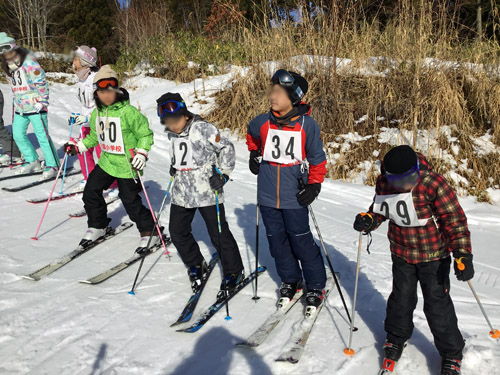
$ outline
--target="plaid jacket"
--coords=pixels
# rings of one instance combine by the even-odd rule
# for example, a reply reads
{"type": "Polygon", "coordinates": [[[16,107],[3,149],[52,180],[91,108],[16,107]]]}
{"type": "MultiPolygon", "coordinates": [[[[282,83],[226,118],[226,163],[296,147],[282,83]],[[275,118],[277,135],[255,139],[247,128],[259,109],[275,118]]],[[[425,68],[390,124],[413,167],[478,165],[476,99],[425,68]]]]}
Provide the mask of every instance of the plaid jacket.
{"type": "MultiPolygon", "coordinates": [[[[401,227],[390,221],[388,231],[391,252],[397,256],[412,264],[431,261],[447,257],[451,251],[471,252],[470,234],[466,216],[458,201],[456,194],[443,176],[432,171],[424,155],[418,154],[421,172],[421,177],[412,191],[413,202],[419,219],[430,218],[425,226],[415,227],[401,227]]],[[[388,183],[384,173],[379,176],[376,185],[376,195],[382,195],[397,194],[388,183]]],[[[376,218],[377,227],[388,218],[384,216],[373,212],[373,202],[368,212],[376,218]]]]}

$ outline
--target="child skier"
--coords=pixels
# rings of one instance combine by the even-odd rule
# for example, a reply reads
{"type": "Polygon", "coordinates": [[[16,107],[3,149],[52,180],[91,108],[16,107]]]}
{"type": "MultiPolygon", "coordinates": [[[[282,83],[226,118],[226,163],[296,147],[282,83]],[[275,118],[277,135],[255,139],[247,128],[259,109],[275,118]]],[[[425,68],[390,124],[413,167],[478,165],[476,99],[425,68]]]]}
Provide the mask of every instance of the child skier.
{"type": "Polygon", "coordinates": [[[175,179],[172,187],[169,231],[173,243],[187,268],[193,292],[199,287],[207,269],[207,265],[192,232],[191,226],[196,210],[200,212],[204,220],[213,245],[221,255],[224,278],[218,298],[224,298],[224,284],[229,294],[244,278],[244,268],[237,244],[226,221],[223,200],[223,187],[228,180],[228,176],[235,167],[235,152],[233,144],[221,135],[216,127],[199,116],[189,112],[182,97],[176,93],[166,93],[157,100],[157,112],[171,142],[171,164],[170,173],[175,179]],[[221,232],[219,235],[215,192],[218,190],[221,232]]]}
{"type": "MultiPolygon", "coordinates": [[[[90,47],[83,45],[74,49],[73,54],[73,69],[78,79],[78,98],[82,106],[81,110],[77,114],[73,114],[69,120],[69,124],[73,123],[81,129],[80,134],[80,139],[85,138],[90,132],[90,123],[89,121],[91,114],[95,108],[93,81],[96,74],[99,69],[97,51],[94,47],[90,47]]],[[[94,155],[94,148],[98,159],[102,151],[99,144],[95,147],[91,147],[84,153],[78,155],[79,162],[84,179],[81,184],[74,189],[74,191],[83,191],[89,174],[91,173],[95,166],[94,155]]],[[[111,186],[111,195],[117,195],[117,182],[115,181],[111,186]]]]}
{"type": "Polygon", "coordinates": [[[308,82],[297,73],[279,70],[271,78],[272,86],[269,97],[271,106],[269,113],[261,114],[249,123],[247,135],[247,143],[250,154],[249,168],[253,174],[258,175],[258,202],[267,234],[271,254],[275,260],[277,270],[282,282],[280,288],[281,304],[286,299],[291,300],[296,292],[300,288],[304,277],[307,289],[306,300],[309,307],[317,307],[323,302],[326,277],[324,262],[319,248],[315,242],[310,230],[307,206],[311,204],[319,194],[326,170],[326,158],[320,136],[320,127],[310,116],[311,106],[300,101],[308,89],[308,82]],[[299,178],[306,186],[299,189],[299,178]],[[309,166],[307,170],[306,159],[309,166]]]}
{"type": "MultiPolygon", "coordinates": [[[[149,128],[148,119],[134,107],[129,104],[129,93],[124,89],[119,87],[117,75],[109,65],[104,65],[94,77],[94,98],[97,107],[92,113],[90,119],[90,133],[84,139],[77,142],[73,140],[64,145],[64,149],[71,155],[78,153],[85,153],[89,148],[101,145],[102,153],[97,165],[89,175],[83,194],[84,206],[88,216],[88,229],[81,242],[82,247],[102,237],[106,234],[108,224],[106,203],[103,197],[103,190],[108,189],[115,179],[119,187],[119,196],[131,220],[135,222],[141,235],[140,243],[136,252],[141,253],[147,245],[154,223],[153,218],[149,210],[143,206],[139,193],[141,189],[140,183],[136,180],[138,171],[142,171],[148,158],[148,153],[153,143],[153,133],[149,128]],[[130,149],[135,149],[135,155],[131,161],[130,149]]],[[[150,246],[156,245],[160,241],[159,234],[155,232],[150,246]]]]}
{"type": "Polygon", "coordinates": [[[4,99],[3,94],[0,89],[0,145],[4,153],[0,157],[0,165],[9,165],[12,160],[12,164],[19,164],[23,162],[23,159],[19,150],[13,139],[12,134],[6,129],[4,124],[3,117],[4,99]]]}
{"type": "Polygon", "coordinates": [[[387,338],[384,348],[385,356],[383,367],[390,374],[395,364],[400,358],[407,341],[411,336],[413,328],[413,313],[417,303],[417,283],[420,282],[424,300],[424,312],[434,338],[435,344],[442,358],[441,375],[459,375],[460,370],[464,340],[458,328],[454,306],[449,293],[450,287],[449,273],[451,261],[450,252],[455,256],[454,269],[458,280],[465,281],[470,280],[474,274],[471,250],[470,234],[465,214],[459,203],[455,193],[443,176],[432,171],[423,155],[415,153],[410,146],[398,146],[389,151],[384,157],[381,175],[377,178],[375,198],[367,214],[358,214],[354,224],[355,230],[368,233],[376,229],[386,220],[390,220],[388,234],[392,256],[393,289],[387,303],[387,313],[385,323],[387,338]],[[458,269],[458,262],[465,266],[463,270],[458,269]]]}
{"type": "Polygon", "coordinates": [[[45,159],[45,167],[41,179],[50,179],[56,176],[59,163],[54,146],[48,132],[47,119],[47,112],[49,96],[49,90],[44,71],[40,66],[33,54],[24,48],[18,46],[13,38],[2,32],[0,36],[0,54],[2,67],[10,82],[14,98],[14,104],[13,137],[26,162],[15,174],[23,174],[41,171],[42,167],[35,149],[29,140],[27,134],[27,128],[31,122],[45,159]]]}

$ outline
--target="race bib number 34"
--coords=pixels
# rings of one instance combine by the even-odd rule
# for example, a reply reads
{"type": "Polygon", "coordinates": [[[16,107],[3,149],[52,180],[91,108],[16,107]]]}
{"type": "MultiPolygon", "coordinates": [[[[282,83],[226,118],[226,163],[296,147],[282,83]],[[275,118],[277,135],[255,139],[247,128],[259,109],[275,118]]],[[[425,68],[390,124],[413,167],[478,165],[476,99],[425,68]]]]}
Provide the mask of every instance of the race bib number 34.
{"type": "Polygon", "coordinates": [[[302,131],[287,131],[275,129],[269,129],[264,150],[263,159],[267,161],[282,164],[291,164],[303,161],[302,148],[302,131]]]}
{"type": "Polygon", "coordinates": [[[192,144],[188,138],[172,138],[172,146],[171,157],[172,155],[171,163],[174,168],[178,170],[192,169],[194,167],[192,153],[192,144]]]}
{"type": "Polygon", "coordinates": [[[399,226],[406,227],[416,227],[425,226],[429,219],[419,219],[413,202],[412,193],[408,193],[385,195],[377,195],[374,202],[373,211],[375,213],[381,214],[399,226]]]}
{"type": "Polygon", "coordinates": [[[120,118],[109,117],[107,120],[109,123],[109,127],[107,130],[105,123],[102,119],[97,118],[96,123],[98,138],[102,151],[113,154],[125,154],[125,149],[122,134],[121,123],[120,118]]]}

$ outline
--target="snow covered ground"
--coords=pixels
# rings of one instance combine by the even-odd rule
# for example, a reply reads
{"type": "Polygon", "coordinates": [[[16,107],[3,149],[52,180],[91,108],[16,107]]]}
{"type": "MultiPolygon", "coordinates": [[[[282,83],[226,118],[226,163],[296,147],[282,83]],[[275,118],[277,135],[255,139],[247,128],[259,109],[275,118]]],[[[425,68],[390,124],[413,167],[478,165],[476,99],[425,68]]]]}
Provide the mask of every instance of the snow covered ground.
{"type": "MultiPolygon", "coordinates": [[[[2,220],[0,230],[0,374],[92,374],[219,375],[232,374],[273,375],[288,374],[375,374],[381,362],[380,349],[384,340],[383,324],[386,299],[391,291],[391,265],[385,224],[374,236],[370,255],[363,251],[360,279],[357,325],[353,346],[357,354],[351,358],[342,354],[348,339],[348,326],[338,294],[333,294],[319,317],[301,361],[295,365],[274,362],[301,313],[300,308],[295,308],[264,343],[255,350],[237,348],[233,345],[247,337],[274,309],[279,279],[269,253],[263,227],[260,234],[261,262],[269,271],[259,279],[259,302],[252,301],[253,287],[249,286],[230,302],[232,320],[226,321],[222,311],[197,333],[178,333],[168,326],[176,319],[191,291],[184,267],[173,246],[170,260],[158,253],[147,258],[135,296],[128,295],[136,270],[135,266],[96,286],[80,284],[78,280],[92,276],[127,258],[133,253],[138,237],[136,230],[132,229],[86,254],[39,282],[25,280],[20,277],[67,253],[76,245],[86,229],[86,219],[69,219],[68,214],[82,208],[81,197],[51,203],[37,242],[31,240],[43,210],[43,205],[30,205],[25,199],[47,195],[51,186],[47,184],[19,193],[0,192],[2,220]]],[[[313,207],[336,271],[341,273],[341,283],[350,307],[353,293],[358,234],[351,228],[355,214],[368,208],[374,189],[366,186],[327,181],[313,207]]],[[[182,92],[195,112],[209,109],[213,99],[206,96],[231,81],[230,74],[206,81],[177,85],[170,81],[148,78],[132,80],[131,103],[139,107],[150,118],[156,141],[144,177],[153,206],[158,208],[168,183],[168,141],[155,115],[155,99],[168,90],[182,92]]],[[[475,255],[476,275],[473,281],[494,326],[500,328],[500,259],[497,247],[500,242],[500,207],[476,203],[472,197],[461,200],[469,219],[475,255]]],[[[491,375],[500,373],[500,342],[489,339],[489,330],[466,284],[457,282],[452,275],[452,290],[461,329],[467,341],[463,369],[463,375],[491,375]]],[[[247,272],[254,268],[255,257],[255,215],[256,179],[247,169],[247,153],[243,142],[235,139],[237,150],[237,166],[226,189],[228,221],[239,244],[247,272]]],[[[399,367],[399,374],[438,374],[440,359],[422,311],[421,297],[414,317],[415,331],[399,367]]],[[[67,117],[78,108],[76,87],[51,83],[50,131],[62,156],[61,148],[68,135],[67,117]]],[[[196,216],[193,229],[207,260],[213,251],[202,220],[196,216]]],[[[215,271],[198,306],[197,312],[210,304],[218,289],[220,277],[215,271]]],[[[114,225],[129,220],[120,204],[115,202],[108,209],[114,225]]],[[[5,120],[10,124],[10,91],[7,85],[0,84],[6,97],[5,120]]],[[[79,180],[72,176],[65,184],[68,190],[79,180]]],[[[14,185],[15,181],[0,182],[0,187],[14,185]]],[[[168,208],[162,218],[163,225],[168,223],[168,208]]],[[[12,173],[7,169],[0,169],[0,177],[12,173]]],[[[78,166],[75,156],[68,164],[78,166]]]]}

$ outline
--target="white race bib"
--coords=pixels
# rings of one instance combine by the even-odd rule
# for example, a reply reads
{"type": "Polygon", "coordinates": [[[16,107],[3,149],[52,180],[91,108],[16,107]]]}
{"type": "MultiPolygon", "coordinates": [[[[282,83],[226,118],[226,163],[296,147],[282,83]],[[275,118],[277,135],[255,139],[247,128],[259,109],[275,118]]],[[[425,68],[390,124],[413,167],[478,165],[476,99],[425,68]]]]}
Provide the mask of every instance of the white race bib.
{"type": "Polygon", "coordinates": [[[171,154],[171,164],[174,168],[178,170],[193,169],[194,166],[192,152],[192,144],[188,137],[184,138],[171,138],[172,145],[171,154]]]}
{"type": "Polygon", "coordinates": [[[124,155],[126,150],[125,151],[124,143],[122,135],[121,122],[119,117],[108,117],[107,120],[109,123],[109,127],[106,131],[104,119],[97,117],[96,122],[96,127],[99,143],[103,152],[104,151],[113,154],[117,154],[124,155]]]}
{"type": "Polygon", "coordinates": [[[268,132],[264,152],[263,159],[267,161],[282,164],[291,164],[303,161],[302,148],[302,128],[298,131],[287,131],[276,129],[269,129],[268,132]]]}
{"type": "Polygon", "coordinates": [[[376,195],[373,207],[373,212],[380,214],[389,219],[397,225],[403,227],[418,227],[425,226],[429,219],[419,219],[415,208],[412,196],[412,192],[407,193],[386,195],[376,195]]]}
{"type": "Polygon", "coordinates": [[[23,69],[21,67],[14,72],[13,72],[10,80],[13,92],[15,94],[28,92],[30,90],[29,87],[26,76],[23,69]]]}

